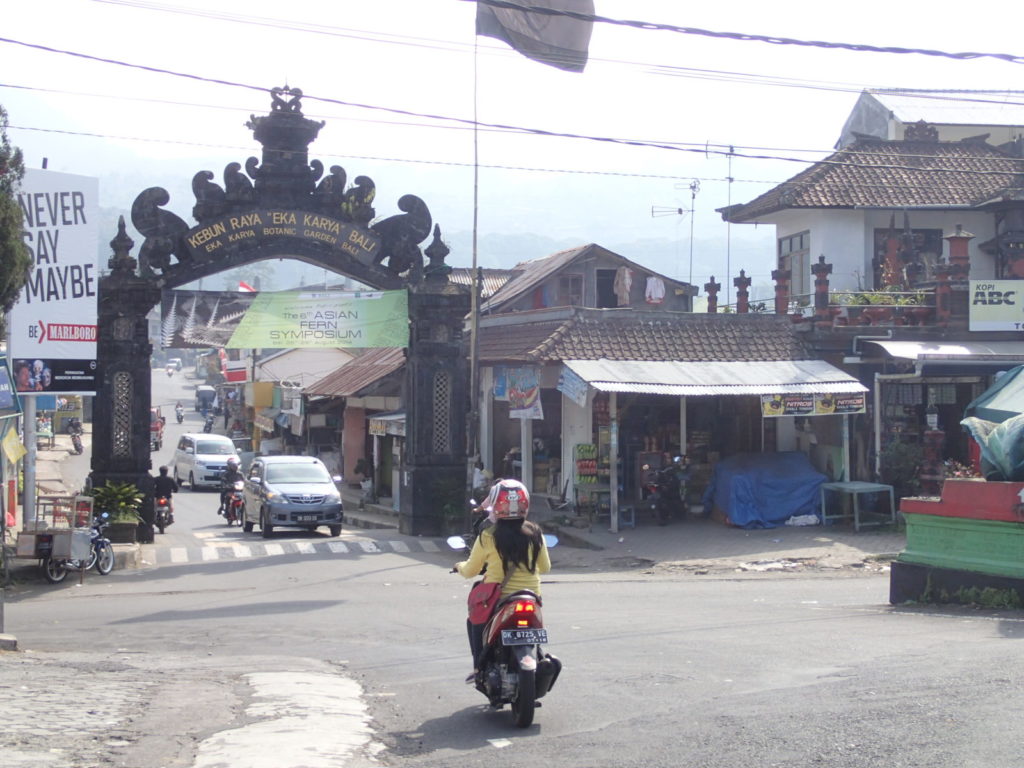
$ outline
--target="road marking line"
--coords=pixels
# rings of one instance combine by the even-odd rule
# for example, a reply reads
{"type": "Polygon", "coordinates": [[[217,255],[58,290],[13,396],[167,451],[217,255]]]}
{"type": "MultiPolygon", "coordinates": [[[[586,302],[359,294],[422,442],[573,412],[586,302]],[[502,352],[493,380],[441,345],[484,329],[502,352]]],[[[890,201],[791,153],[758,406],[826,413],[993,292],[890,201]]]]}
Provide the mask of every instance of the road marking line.
{"type": "Polygon", "coordinates": [[[512,742],[508,739],[501,738],[497,739],[488,739],[487,741],[494,747],[500,749],[511,745],[512,742]]]}
{"type": "Polygon", "coordinates": [[[238,545],[237,544],[232,547],[236,558],[241,558],[250,557],[252,554],[250,549],[248,546],[238,545]]]}
{"type": "Polygon", "coordinates": [[[264,545],[265,555],[284,555],[284,549],[282,545],[273,543],[269,543],[264,545]]]}
{"type": "Polygon", "coordinates": [[[357,542],[360,547],[367,553],[379,553],[382,551],[377,545],[374,541],[366,540],[361,540],[357,542]]]}
{"type": "Polygon", "coordinates": [[[219,535],[215,532],[194,532],[193,536],[200,539],[204,539],[219,535]]]}
{"type": "Polygon", "coordinates": [[[425,552],[432,552],[436,553],[441,551],[439,546],[435,542],[426,540],[420,542],[422,547],[425,552]]]}
{"type": "Polygon", "coordinates": [[[219,550],[215,547],[203,547],[201,551],[202,555],[202,560],[206,561],[210,561],[219,559],[219,550]]]}
{"type": "Polygon", "coordinates": [[[402,541],[389,541],[388,544],[392,547],[395,552],[402,553],[410,553],[410,548],[406,543],[402,541]]]}
{"type": "Polygon", "coordinates": [[[295,542],[296,550],[301,554],[316,554],[316,549],[313,543],[309,542],[295,542]]]}
{"type": "Polygon", "coordinates": [[[188,552],[186,548],[182,547],[175,547],[170,550],[170,561],[173,563],[184,563],[188,562],[188,552]]]}
{"type": "Polygon", "coordinates": [[[341,553],[346,553],[349,551],[347,546],[344,543],[335,541],[336,542],[329,542],[328,546],[331,552],[336,554],[341,553]]]}

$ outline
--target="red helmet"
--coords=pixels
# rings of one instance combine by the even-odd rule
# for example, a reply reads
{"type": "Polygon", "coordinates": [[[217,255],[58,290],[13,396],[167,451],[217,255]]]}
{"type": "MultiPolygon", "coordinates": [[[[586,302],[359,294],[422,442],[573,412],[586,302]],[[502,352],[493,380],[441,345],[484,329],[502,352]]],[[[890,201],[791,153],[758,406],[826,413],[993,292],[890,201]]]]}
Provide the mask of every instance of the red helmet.
{"type": "Polygon", "coordinates": [[[529,492],[519,480],[505,479],[497,482],[492,488],[483,508],[492,513],[496,519],[506,519],[527,518],[530,504],[529,492]]]}

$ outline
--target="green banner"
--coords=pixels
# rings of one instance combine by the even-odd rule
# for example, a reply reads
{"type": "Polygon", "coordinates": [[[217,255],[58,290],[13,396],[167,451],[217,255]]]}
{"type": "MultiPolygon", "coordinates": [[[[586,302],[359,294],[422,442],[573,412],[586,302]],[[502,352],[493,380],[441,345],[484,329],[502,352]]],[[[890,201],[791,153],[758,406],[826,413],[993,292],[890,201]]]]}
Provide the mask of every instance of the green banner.
{"type": "Polygon", "coordinates": [[[225,348],[271,348],[406,347],[409,339],[407,290],[347,293],[273,292],[257,294],[226,344],[225,348]]]}

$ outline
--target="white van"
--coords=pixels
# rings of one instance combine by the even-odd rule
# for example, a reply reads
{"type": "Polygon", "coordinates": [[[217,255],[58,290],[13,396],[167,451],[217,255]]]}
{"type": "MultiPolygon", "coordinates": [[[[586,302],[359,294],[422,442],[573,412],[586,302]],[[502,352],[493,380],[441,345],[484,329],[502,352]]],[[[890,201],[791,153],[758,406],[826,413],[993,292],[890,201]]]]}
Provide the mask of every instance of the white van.
{"type": "Polygon", "coordinates": [[[193,492],[201,487],[219,487],[221,473],[225,470],[228,457],[239,458],[233,441],[226,436],[204,433],[186,433],[180,437],[173,459],[172,474],[176,482],[180,485],[186,481],[193,492]]]}

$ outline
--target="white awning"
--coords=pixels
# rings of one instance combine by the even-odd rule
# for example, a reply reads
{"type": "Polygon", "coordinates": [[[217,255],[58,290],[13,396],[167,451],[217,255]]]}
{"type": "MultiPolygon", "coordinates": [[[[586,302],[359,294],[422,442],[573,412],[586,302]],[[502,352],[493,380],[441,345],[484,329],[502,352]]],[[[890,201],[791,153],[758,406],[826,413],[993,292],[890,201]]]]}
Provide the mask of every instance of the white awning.
{"type": "Polygon", "coordinates": [[[730,362],[654,361],[615,361],[602,359],[565,361],[565,365],[599,391],[687,396],[712,395],[753,395],[799,393],[816,394],[868,392],[856,378],[822,360],[730,362]]]}
{"type": "Polygon", "coordinates": [[[1016,363],[1024,363],[1024,341],[946,341],[938,342],[882,340],[865,340],[865,342],[880,346],[892,357],[911,360],[932,361],[986,361],[1016,363]]]}

